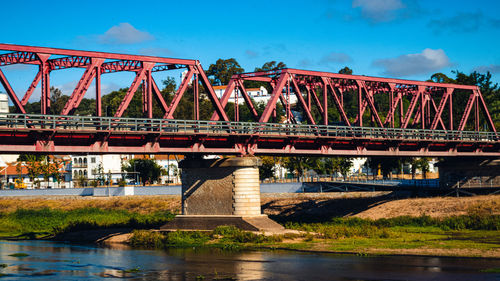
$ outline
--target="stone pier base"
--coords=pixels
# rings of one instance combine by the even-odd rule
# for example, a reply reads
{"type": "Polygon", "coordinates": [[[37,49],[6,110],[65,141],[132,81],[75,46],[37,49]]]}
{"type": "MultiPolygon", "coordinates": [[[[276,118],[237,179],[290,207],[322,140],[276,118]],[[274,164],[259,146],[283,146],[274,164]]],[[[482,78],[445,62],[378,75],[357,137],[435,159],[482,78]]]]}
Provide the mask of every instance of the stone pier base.
{"type": "Polygon", "coordinates": [[[261,213],[260,198],[260,188],[258,167],[261,163],[260,159],[255,157],[234,157],[221,159],[187,159],[180,162],[182,186],[182,215],[177,216],[174,220],[163,226],[160,230],[212,230],[221,225],[232,225],[244,230],[257,231],[279,231],[285,229],[261,213]]]}
{"type": "Polygon", "coordinates": [[[500,187],[500,159],[488,158],[481,158],[450,158],[440,163],[439,164],[440,185],[444,188],[491,188],[500,187]]]}

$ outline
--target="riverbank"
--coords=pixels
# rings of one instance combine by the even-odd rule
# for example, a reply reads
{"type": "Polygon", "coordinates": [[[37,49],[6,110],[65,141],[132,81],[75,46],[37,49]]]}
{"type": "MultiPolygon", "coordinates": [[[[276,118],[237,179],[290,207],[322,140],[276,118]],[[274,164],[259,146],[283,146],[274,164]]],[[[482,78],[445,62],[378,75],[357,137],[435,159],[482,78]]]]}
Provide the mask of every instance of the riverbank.
{"type": "Polygon", "coordinates": [[[164,233],[148,230],[157,228],[172,219],[180,206],[180,198],[173,196],[154,196],[107,198],[44,198],[0,199],[0,239],[55,239],[81,242],[124,243],[135,247],[158,248],[181,247],[213,247],[229,249],[253,249],[257,248],[344,253],[367,254],[390,254],[500,258],[500,196],[482,196],[467,198],[394,199],[387,194],[360,193],[360,194],[308,194],[286,196],[281,194],[263,197],[263,210],[273,218],[296,232],[274,235],[246,232],[224,227],[212,232],[178,232],[164,233]],[[410,213],[414,216],[379,218],[372,219],[366,214],[394,214],[397,205],[403,214],[410,213]],[[460,214],[451,217],[444,214],[460,214]]]}

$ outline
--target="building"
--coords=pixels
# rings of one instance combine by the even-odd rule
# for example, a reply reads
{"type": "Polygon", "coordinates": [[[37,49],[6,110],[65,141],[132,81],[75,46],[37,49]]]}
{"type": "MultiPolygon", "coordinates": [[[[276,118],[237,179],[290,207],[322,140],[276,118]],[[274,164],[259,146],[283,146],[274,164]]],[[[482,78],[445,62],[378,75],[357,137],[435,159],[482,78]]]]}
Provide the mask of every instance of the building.
{"type": "Polygon", "coordinates": [[[9,108],[8,101],[9,103],[8,95],[0,92],[0,114],[3,113],[9,113],[9,108]]]}
{"type": "Polygon", "coordinates": [[[180,175],[179,162],[184,159],[183,155],[170,155],[161,154],[155,155],[133,155],[133,159],[151,159],[155,161],[164,171],[162,174],[160,181],[161,184],[180,184],[181,180],[180,179],[180,175]]]}
{"type": "Polygon", "coordinates": [[[92,180],[104,179],[105,181],[109,181],[109,177],[111,177],[112,182],[116,183],[118,181],[122,179],[122,162],[127,160],[128,156],[109,154],[103,155],[71,155],[72,165],[72,174],[73,180],[77,180],[81,178],[92,180]]]}
{"type": "MultiPolygon", "coordinates": [[[[271,95],[265,87],[262,86],[258,88],[247,88],[246,91],[251,98],[256,102],[262,102],[266,103],[270,100],[271,95]]],[[[218,98],[221,99],[228,85],[223,85],[221,86],[213,86],[214,90],[218,98]]],[[[290,94],[290,100],[291,104],[295,104],[297,102],[297,98],[292,91],[290,94]]],[[[238,92],[238,104],[241,104],[245,103],[242,93],[238,92]]],[[[235,103],[235,92],[234,89],[228,101],[228,102],[235,103]]]]}
{"type": "Polygon", "coordinates": [[[29,189],[42,188],[69,188],[73,187],[71,172],[71,162],[69,156],[49,156],[51,161],[52,162],[59,163],[58,167],[60,176],[58,182],[57,177],[50,176],[46,178],[41,174],[34,177],[33,182],[29,174],[30,164],[25,162],[18,162],[17,160],[12,162],[5,162],[2,155],[0,163],[0,181],[4,188],[25,188],[29,189]]]}

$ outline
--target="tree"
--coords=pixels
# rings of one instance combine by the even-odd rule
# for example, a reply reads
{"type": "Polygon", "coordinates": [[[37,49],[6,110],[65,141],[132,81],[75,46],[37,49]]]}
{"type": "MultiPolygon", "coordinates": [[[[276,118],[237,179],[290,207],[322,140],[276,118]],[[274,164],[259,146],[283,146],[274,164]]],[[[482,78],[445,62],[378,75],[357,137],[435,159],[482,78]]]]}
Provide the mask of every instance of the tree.
{"type": "Polygon", "coordinates": [[[346,179],[353,165],[352,159],[347,157],[328,157],[330,158],[325,158],[324,162],[325,164],[325,169],[328,173],[335,172],[339,173],[343,176],[344,180],[346,179]]]}
{"type": "Polygon", "coordinates": [[[396,169],[400,169],[401,161],[400,163],[400,158],[396,157],[372,157],[368,158],[367,163],[366,163],[373,173],[374,180],[379,169],[382,172],[383,178],[388,178],[392,176],[392,171],[396,169]]]}
{"type": "Polygon", "coordinates": [[[69,99],[69,96],[65,96],[60,89],[51,86],[50,91],[51,111],[51,113],[56,115],[61,114],[62,111],[66,103],[69,99]]]}
{"type": "Polygon", "coordinates": [[[229,59],[218,59],[215,64],[211,64],[206,74],[209,76],[213,76],[214,78],[213,80],[215,84],[222,85],[227,85],[229,82],[232,75],[242,73],[245,71],[233,57],[229,59]]]}
{"type": "Polygon", "coordinates": [[[40,174],[42,174],[44,179],[47,183],[47,187],[49,187],[49,181],[50,177],[51,177],[59,182],[60,180],[61,175],[60,170],[62,162],[55,159],[51,160],[48,156],[45,160],[41,161],[40,162],[40,174]]]}
{"type": "Polygon", "coordinates": [[[271,61],[264,63],[262,67],[257,67],[255,68],[255,72],[270,71],[275,70],[282,69],[287,67],[285,63],[281,62],[271,61]]]}
{"type": "Polygon", "coordinates": [[[262,180],[269,178],[273,178],[274,176],[274,170],[275,162],[273,157],[271,156],[264,156],[260,157],[262,161],[262,165],[259,168],[259,178],[262,180]]]}
{"type": "Polygon", "coordinates": [[[338,73],[341,74],[346,74],[351,75],[353,74],[353,70],[346,66],[345,67],[339,70],[338,73]]]}
{"type": "Polygon", "coordinates": [[[46,157],[45,155],[24,154],[20,154],[20,155],[17,160],[17,161],[26,163],[26,167],[28,176],[30,180],[34,187],[35,185],[35,178],[37,178],[41,173],[42,175],[41,165],[40,161],[45,161],[46,157]]]}
{"type": "Polygon", "coordinates": [[[417,158],[415,162],[416,166],[417,167],[421,170],[423,178],[424,179],[428,178],[427,177],[427,173],[429,172],[430,165],[429,167],[429,158],[425,157],[419,157],[421,158],[417,158]]]}
{"type": "Polygon", "coordinates": [[[132,159],[124,166],[124,170],[130,173],[137,172],[141,183],[146,186],[146,182],[152,183],[158,180],[161,175],[162,169],[160,165],[158,165],[154,159],[132,159]]]}

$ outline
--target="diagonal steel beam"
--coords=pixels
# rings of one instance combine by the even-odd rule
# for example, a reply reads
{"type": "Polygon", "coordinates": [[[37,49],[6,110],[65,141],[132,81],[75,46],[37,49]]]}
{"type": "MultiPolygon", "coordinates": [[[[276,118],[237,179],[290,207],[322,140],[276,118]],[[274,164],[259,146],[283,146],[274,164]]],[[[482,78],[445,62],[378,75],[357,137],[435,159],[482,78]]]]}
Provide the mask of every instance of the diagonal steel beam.
{"type": "Polygon", "coordinates": [[[332,83],[331,79],[323,77],[322,76],[323,83],[325,83],[330,88],[332,97],[334,98],[334,101],[340,116],[343,121],[346,125],[346,126],[350,126],[351,125],[345,112],[345,111],[342,106],[340,100],[337,95],[334,85],[332,83]]]}
{"type": "Polygon", "coordinates": [[[168,106],[161,93],[161,92],[158,87],[156,82],[155,81],[153,77],[152,80],[152,84],[154,96],[156,100],[162,108],[164,112],[167,112],[168,110],[168,106]]]}
{"type": "Polygon", "coordinates": [[[400,127],[404,129],[407,128],[408,124],[417,102],[418,102],[418,99],[423,92],[424,91],[424,87],[420,86],[418,86],[418,90],[413,96],[407,111],[403,120],[403,122],[400,127]]]}
{"type": "Polygon", "coordinates": [[[23,106],[19,100],[16,94],[5,76],[2,70],[0,68],[0,82],[3,86],[11,100],[19,111],[21,111],[21,113],[26,114],[26,112],[23,106]]]}
{"type": "Polygon", "coordinates": [[[312,96],[314,101],[320,112],[321,113],[323,113],[323,108],[315,91],[313,87],[311,87],[308,85],[306,85],[307,90],[311,92],[310,93],[312,96]]]}
{"type": "Polygon", "coordinates": [[[282,91],[290,75],[286,72],[281,75],[280,75],[278,80],[276,84],[273,88],[273,91],[269,100],[263,112],[259,121],[259,122],[264,123],[268,122],[269,119],[273,111],[276,107],[277,102],[278,100],[282,95],[282,91]]]}
{"type": "MultiPolygon", "coordinates": [[[[201,65],[199,63],[195,66],[198,76],[201,78],[200,81],[204,87],[207,93],[208,98],[210,99],[218,114],[220,119],[224,121],[229,121],[229,119],[217,97],[211,85],[209,80],[204,71],[201,65]]],[[[197,114],[198,114],[199,117],[199,111],[197,114]]]]}
{"type": "MultiPolygon", "coordinates": [[[[441,124],[442,125],[444,130],[446,130],[446,127],[445,127],[441,117],[443,111],[449,98],[452,94],[454,90],[453,88],[447,88],[446,91],[441,99],[439,106],[435,109],[436,111],[435,116],[431,124],[431,125],[430,129],[435,130],[437,127],[438,120],[441,124]]],[[[435,103],[434,106],[435,108],[435,103]]]]}
{"type": "Polygon", "coordinates": [[[372,97],[369,93],[365,83],[364,81],[356,80],[356,83],[358,83],[358,86],[362,88],[364,90],[365,96],[365,100],[367,101],[373,116],[375,117],[375,120],[379,126],[383,128],[384,126],[379,116],[373,101],[372,97]]]}
{"type": "Polygon", "coordinates": [[[311,113],[309,108],[304,99],[302,96],[299,86],[298,86],[294,76],[293,75],[291,76],[292,86],[295,91],[295,93],[298,99],[306,114],[306,116],[308,120],[310,123],[311,124],[315,125],[316,123],[311,113]]]}
{"type": "Polygon", "coordinates": [[[469,98],[464,111],[460,122],[458,128],[459,131],[463,131],[467,122],[470,112],[473,106],[477,99],[477,95],[476,90],[473,90],[469,98]]]}
{"type": "Polygon", "coordinates": [[[241,80],[237,80],[237,84],[240,89],[242,93],[242,95],[251,113],[254,120],[258,122],[259,118],[259,117],[254,105],[253,105],[252,101],[245,88],[242,81],[241,80]]]}
{"type": "Polygon", "coordinates": [[[24,107],[28,102],[28,101],[35,89],[39,83],[42,77],[42,72],[40,71],[38,71],[34,79],[30,85],[22,100],[21,99],[21,103],[24,107]]]}
{"type": "Polygon", "coordinates": [[[67,115],[72,114],[74,110],[78,107],[92,81],[96,75],[96,68],[100,67],[104,60],[102,59],[92,59],[92,62],[86,69],[73,92],[62,111],[60,115],[67,115]]]}
{"type": "Polygon", "coordinates": [[[188,66],[188,72],[184,79],[181,83],[178,89],[174,95],[169,107],[167,111],[163,117],[165,119],[173,119],[173,115],[191,79],[194,73],[194,70],[192,66],[188,66]]]}
{"type": "Polygon", "coordinates": [[[115,117],[121,117],[128,106],[138,88],[141,83],[146,77],[147,72],[151,70],[154,65],[154,63],[144,63],[143,68],[138,72],[137,73],[135,78],[121,103],[118,108],[114,116],[115,117]]]}
{"type": "Polygon", "coordinates": [[[496,134],[497,132],[495,126],[495,125],[487,108],[486,104],[480,91],[478,87],[478,101],[482,111],[485,117],[487,123],[491,131],[492,130],[496,134]]]}
{"type": "MultiPolygon", "coordinates": [[[[220,100],[220,102],[223,108],[225,108],[227,104],[230,97],[234,91],[237,85],[236,81],[235,79],[231,79],[226,87],[226,88],[220,100]]],[[[217,121],[219,120],[219,117],[216,111],[214,111],[212,115],[210,120],[217,121]]]]}
{"type": "MultiPolygon", "coordinates": [[[[437,108],[435,101],[434,101],[431,96],[430,100],[430,104],[431,104],[433,109],[434,109],[435,114],[437,114],[438,110],[438,106],[437,108]]],[[[443,121],[440,115],[438,119],[439,120],[439,124],[440,124],[443,130],[446,130],[446,126],[445,126],[443,121]]],[[[434,120],[436,118],[435,116],[434,120]]]]}

